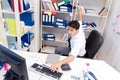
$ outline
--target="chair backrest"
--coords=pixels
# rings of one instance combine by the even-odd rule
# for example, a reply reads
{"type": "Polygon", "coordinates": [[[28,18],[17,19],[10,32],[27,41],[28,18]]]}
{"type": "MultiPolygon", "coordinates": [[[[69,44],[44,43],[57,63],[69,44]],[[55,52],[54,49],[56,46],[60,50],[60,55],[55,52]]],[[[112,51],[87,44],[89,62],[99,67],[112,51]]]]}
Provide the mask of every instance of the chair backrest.
{"type": "Polygon", "coordinates": [[[84,57],[87,58],[94,58],[94,57],[98,51],[102,44],[104,40],[100,33],[96,30],[92,30],[87,39],[86,40],[86,53],[84,57]]]}

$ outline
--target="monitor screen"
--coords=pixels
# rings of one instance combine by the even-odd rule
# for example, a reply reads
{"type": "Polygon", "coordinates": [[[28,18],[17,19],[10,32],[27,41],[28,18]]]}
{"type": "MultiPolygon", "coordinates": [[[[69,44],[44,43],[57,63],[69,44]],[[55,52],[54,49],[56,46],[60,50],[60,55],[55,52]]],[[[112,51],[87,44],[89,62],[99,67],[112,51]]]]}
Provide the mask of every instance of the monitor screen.
{"type": "Polygon", "coordinates": [[[8,74],[6,73],[7,75],[5,76],[7,76],[5,80],[30,80],[28,78],[27,68],[25,59],[14,52],[7,48],[1,45],[0,46],[0,60],[1,60],[3,64],[8,63],[11,67],[7,72],[10,72],[8,74]],[[15,76],[17,76],[16,79],[13,77],[13,79],[11,79],[10,75],[11,76],[12,76],[14,72],[15,76]],[[11,73],[12,71],[12,75],[11,73]],[[17,79],[18,78],[20,79],[17,79]]]}

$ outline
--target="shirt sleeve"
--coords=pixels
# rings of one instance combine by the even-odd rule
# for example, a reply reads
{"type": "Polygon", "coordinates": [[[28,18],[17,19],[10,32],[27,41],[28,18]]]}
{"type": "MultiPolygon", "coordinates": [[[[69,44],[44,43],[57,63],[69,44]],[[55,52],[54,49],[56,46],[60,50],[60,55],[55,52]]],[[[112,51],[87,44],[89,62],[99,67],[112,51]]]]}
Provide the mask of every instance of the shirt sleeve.
{"type": "Polygon", "coordinates": [[[82,21],[78,21],[80,25],[79,31],[82,27],[82,21]]]}
{"type": "Polygon", "coordinates": [[[82,41],[75,41],[77,42],[73,43],[73,45],[69,54],[70,55],[72,55],[76,57],[79,53],[79,51],[80,53],[83,45],[82,41]]]}

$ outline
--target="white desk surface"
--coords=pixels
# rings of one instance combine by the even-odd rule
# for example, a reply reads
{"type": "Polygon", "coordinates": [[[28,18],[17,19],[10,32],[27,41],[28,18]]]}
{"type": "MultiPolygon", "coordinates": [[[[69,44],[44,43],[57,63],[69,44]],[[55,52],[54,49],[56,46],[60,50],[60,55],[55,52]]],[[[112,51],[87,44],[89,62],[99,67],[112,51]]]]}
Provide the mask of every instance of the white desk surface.
{"type": "MultiPolygon", "coordinates": [[[[110,66],[104,61],[97,60],[85,59],[81,58],[77,58],[72,62],[70,64],[71,70],[69,71],[65,71],[59,70],[64,73],[61,78],[60,80],[74,80],[76,79],[71,79],[71,75],[76,76],[80,76],[81,79],[79,80],[83,80],[83,74],[82,74],[84,69],[86,65],[86,63],[89,63],[91,68],[90,70],[93,72],[98,79],[99,80],[120,80],[120,73],[118,72],[110,66]]],[[[42,64],[44,64],[46,60],[47,56],[47,54],[44,54],[32,52],[16,51],[14,51],[24,57],[26,59],[27,65],[28,68],[34,63],[36,62],[42,64]]],[[[31,71],[28,69],[29,78],[29,80],[41,80],[40,77],[40,75],[31,71]]],[[[66,57],[61,56],[61,60],[62,59],[66,57]]],[[[44,79],[42,80],[46,80],[48,79],[44,79]]],[[[49,64],[48,64],[49,66],[51,65],[49,64]]]]}

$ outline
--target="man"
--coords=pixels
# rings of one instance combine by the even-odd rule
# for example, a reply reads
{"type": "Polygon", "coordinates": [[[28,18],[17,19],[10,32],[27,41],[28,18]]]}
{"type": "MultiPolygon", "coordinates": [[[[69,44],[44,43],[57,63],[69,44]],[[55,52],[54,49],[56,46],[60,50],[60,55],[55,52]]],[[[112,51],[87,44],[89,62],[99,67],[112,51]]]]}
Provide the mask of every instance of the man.
{"type": "Polygon", "coordinates": [[[57,62],[57,63],[51,65],[51,71],[54,71],[52,72],[57,71],[58,71],[64,63],[65,64],[72,62],[75,58],[75,57],[80,56],[81,56],[81,57],[85,55],[86,51],[85,50],[85,44],[86,42],[84,33],[82,29],[82,16],[84,9],[80,9],[78,12],[79,17],[79,21],[75,20],[70,21],[67,26],[68,32],[69,37],[70,35],[70,47],[59,47],[55,49],[55,53],[57,54],[61,54],[67,56],[66,58],[62,60],[57,62]]]}

